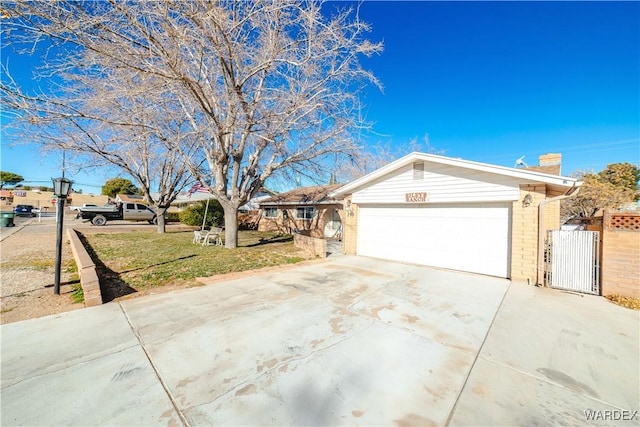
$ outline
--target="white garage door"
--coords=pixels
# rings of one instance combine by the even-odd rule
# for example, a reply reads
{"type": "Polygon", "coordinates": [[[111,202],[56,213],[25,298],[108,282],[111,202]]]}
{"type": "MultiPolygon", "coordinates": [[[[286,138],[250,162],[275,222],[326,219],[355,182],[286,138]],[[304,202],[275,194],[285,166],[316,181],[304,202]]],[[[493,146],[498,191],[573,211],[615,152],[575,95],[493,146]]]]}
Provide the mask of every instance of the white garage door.
{"type": "Polygon", "coordinates": [[[357,245],[358,254],[368,256],[503,277],[509,277],[510,231],[510,203],[479,203],[477,204],[453,204],[425,206],[411,205],[375,207],[371,206],[362,206],[359,211],[357,245]]]}

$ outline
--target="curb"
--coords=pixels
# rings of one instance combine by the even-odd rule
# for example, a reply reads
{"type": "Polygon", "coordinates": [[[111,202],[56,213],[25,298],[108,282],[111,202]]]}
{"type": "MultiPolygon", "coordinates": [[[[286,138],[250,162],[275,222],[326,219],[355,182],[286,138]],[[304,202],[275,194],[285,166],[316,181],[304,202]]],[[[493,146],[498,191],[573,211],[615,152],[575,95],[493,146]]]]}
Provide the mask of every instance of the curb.
{"type": "Polygon", "coordinates": [[[95,264],[79,238],[78,231],[70,227],[67,231],[67,235],[78,270],[80,281],[84,296],[84,303],[85,307],[95,306],[103,304],[103,300],[99,280],[96,269],[95,264]]]}
{"type": "Polygon", "coordinates": [[[299,267],[324,263],[331,261],[333,259],[327,258],[320,258],[316,259],[307,260],[296,263],[267,267],[256,269],[228,273],[207,277],[195,277],[196,281],[205,285],[213,284],[218,282],[238,279],[258,274],[283,271],[299,267]]]}
{"type": "Polygon", "coordinates": [[[14,234],[18,232],[24,228],[24,224],[19,226],[9,227],[2,227],[2,231],[0,233],[0,242],[3,241],[14,234]]]}

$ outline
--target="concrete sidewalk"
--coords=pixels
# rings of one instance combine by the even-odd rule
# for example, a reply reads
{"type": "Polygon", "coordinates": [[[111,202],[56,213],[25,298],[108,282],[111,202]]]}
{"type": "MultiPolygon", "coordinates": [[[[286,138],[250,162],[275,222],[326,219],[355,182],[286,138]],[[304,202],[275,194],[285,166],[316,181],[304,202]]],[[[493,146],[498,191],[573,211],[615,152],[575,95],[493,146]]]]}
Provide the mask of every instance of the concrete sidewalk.
{"type": "Polygon", "coordinates": [[[452,425],[640,425],[640,312],[620,307],[601,297],[569,293],[543,288],[514,285],[510,288],[491,328],[450,421],[452,425]]]}
{"type": "MultiPolygon", "coordinates": [[[[477,425],[523,425],[527,424],[610,425],[612,420],[587,421],[585,411],[638,411],[639,388],[639,314],[600,299],[511,284],[507,280],[347,256],[325,262],[218,283],[208,286],[113,303],[54,316],[5,325],[0,328],[2,348],[1,425],[477,425]]],[[[617,425],[638,425],[637,419],[615,421],[617,425]]]]}

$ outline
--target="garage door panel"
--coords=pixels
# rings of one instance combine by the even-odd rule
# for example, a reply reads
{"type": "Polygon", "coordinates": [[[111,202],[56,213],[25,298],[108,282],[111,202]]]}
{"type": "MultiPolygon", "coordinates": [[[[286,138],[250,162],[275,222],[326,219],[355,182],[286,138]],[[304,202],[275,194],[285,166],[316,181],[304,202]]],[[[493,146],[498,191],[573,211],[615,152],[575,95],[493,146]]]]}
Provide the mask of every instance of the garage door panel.
{"type": "Polygon", "coordinates": [[[430,206],[386,206],[382,207],[364,206],[360,208],[358,223],[358,254],[375,257],[504,277],[508,277],[510,205],[502,203],[468,205],[466,204],[430,206]]]}

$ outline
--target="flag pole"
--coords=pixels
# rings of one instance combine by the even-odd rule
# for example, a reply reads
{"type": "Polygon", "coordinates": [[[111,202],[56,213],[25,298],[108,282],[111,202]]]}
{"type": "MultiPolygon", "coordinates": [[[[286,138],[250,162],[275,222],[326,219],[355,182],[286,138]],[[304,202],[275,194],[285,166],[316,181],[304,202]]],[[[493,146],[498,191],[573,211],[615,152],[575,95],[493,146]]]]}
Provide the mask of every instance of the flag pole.
{"type": "Polygon", "coordinates": [[[210,194],[209,197],[207,200],[205,211],[203,219],[202,228],[201,226],[201,231],[205,230],[204,229],[207,216],[210,199],[210,194]]]}

